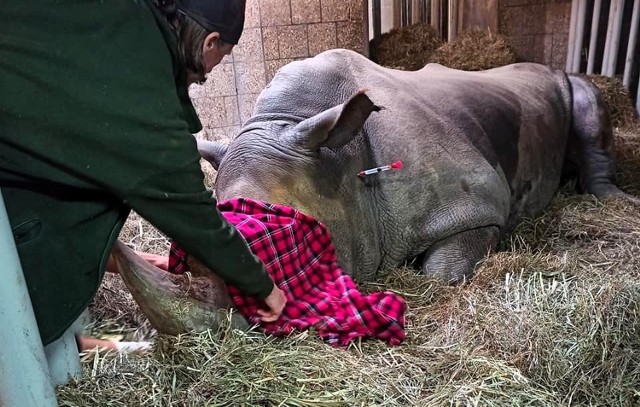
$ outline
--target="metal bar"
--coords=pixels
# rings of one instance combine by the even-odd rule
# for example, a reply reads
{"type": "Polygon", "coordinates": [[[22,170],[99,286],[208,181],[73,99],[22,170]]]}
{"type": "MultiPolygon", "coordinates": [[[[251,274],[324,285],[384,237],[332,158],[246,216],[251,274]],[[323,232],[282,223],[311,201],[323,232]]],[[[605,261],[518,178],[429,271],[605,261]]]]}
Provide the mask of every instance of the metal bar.
{"type": "Polygon", "coordinates": [[[44,350],[48,361],[51,380],[54,386],[61,385],[68,383],[71,378],[78,379],[81,377],[81,369],[80,360],[78,354],[78,347],[75,338],[75,334],[70,328],[62,337],[45,347],[44,350]]]}
{"type": "Polygon", "coordinates": [[[449,22],[448,31],[448,42],[454,41],[457,36],[457,32],[458,2],[457,0],[449,0],[449,14],[448,18],[449,22]]]}
{"type": "Polygon", "coordinates": [[[411,11],[410,7],[411,5],[409,0],[403,0],[404,4],[403,11],[404,9],[404,26],[406,26],[410,25],[411,17],[411,11]]]}
{"type": "Polygon", "coordinates": [[[574,53],[572,63],[572,72],[576,73],[580,71],[582,47],[583,43],[587,4],[586,0],[581,0],[583,1],[579,1],[579,6],[577,14],[577,23],[575,37],[574,53]]]}
{"type": "Polygon", "coordinates": [[[637,90],[636,99],[636,111],[639,115],[640,113],[640,74],[639,76],[639,82],[638,80],[639,85],[637,90]]]}
{"type": "Polygon", "coordinates": [[[595,0],[593,11],[593,14],[591,26],[591,33],[589,43],[588,60],[586,73],[590,75],[594,73],[595,60],[597,47],[597,42],[599,27],[599,23],[601,11],[601,6],[602,0],[595,0]]]}
{"type": "Polygon", "coordinates": [[[420,20],[421,15],[420,10],[420,0],[412,0],[411,4],[412,8],[411,13],[412,13],[411,24],[416,24],[420,23],[421,18],[420,20]]]}
{"type": "Polygon", "coordinates": [[[419,6],[420,4],[420,23],[428,23],[428,17],[429,4],[428,0],[421,0],[419,6]]]}
{"type": "Polygon", "coordinates": [[[614,23],[612,33],[612,38],[610,50],[608,57],[607,69],[605,74],[608,76],[613,77],[615,74],[620,42],[621,28],[622,21],[624,9],[625,0],[619,0],[615,1],[616,9],[615,8],[614,23]]]}
{"type": "Polygon", "coordinates": [[[640,0],[634,0],[628,45],[627,48],[623,78],[623,86],[629,88],[630,84],[636,46],[638,30],[638,21],[640,17],[640,0]]]}
{"type": "Polygon", "coordinates": [[[392,28],[400,28],[402,25],[402,7],[400,2],[396,0],[397,1],[393,1],[391,7],[392,7],[393,17],[392,28]]]}
{"type": "Polygon", "coordinates": [[[616,0],[611,0],[609,11],[609,14],[607,22],[607,29],[606,38],[603,56],[602,63],[601,74],[605,76],[607,67],[611,45],[612,40],[613,24],[614,17],[616,0]]]}
{"type": "Polygon", "coordinates": [[[424,24],[429,24],[429,20],[430,0],[424,0],[420,3],[421,9],[421,18],[420,22],[424,24]]]}
{"type": "Polygon", "coordinates": [[[571,72],[573,65],[574,51],[575,41],[577,22],[577,17],[579,5],[580,0],[572,0],[571,17],[570,21],[569,36],[566,62],[565,69],[567,72],[571,72]]]}
{"type": "Polygon", "coordinates": [[[31,302],[1,192],[0,193],[0,260],[2,263],[3,279],[0,288],[0,406],[57,406],[56,396],[50,376],[49,369],[31,302]]]}
{"type": "Polygon", "coordinates": [[[373,24],[373,35],[374,39],[379,39],[381,35],[381,0],[373,0],[372,14],[373,24]]]}
{"type": "Polygon", "coordinates": [[[440,0],[431,0],[431,18],[430,22],[431,26],[435,28],[439,33],[441,32],[440,27],[440,0]]]}

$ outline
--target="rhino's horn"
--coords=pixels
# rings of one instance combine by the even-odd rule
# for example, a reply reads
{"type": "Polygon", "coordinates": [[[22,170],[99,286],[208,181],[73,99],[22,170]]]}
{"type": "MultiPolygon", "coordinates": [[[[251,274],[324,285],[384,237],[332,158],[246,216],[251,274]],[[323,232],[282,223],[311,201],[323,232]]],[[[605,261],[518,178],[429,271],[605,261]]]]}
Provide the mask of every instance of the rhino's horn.
{"type": "MultiPolygon", "coordinates": [[[[114,260],[122,278],[141,310],[159,332],[172,335],[209,329],[217,330],[227,320],[232,303],[227,290],[221,279],[213,274],[197,276],[171,274],[150,264],[125,245],[118,241],[113,251],[114,260]]],[[[234,311],[231,321],[232,327],[244,329],[248,327],[247,321],[238,313],[234,311]]]]}

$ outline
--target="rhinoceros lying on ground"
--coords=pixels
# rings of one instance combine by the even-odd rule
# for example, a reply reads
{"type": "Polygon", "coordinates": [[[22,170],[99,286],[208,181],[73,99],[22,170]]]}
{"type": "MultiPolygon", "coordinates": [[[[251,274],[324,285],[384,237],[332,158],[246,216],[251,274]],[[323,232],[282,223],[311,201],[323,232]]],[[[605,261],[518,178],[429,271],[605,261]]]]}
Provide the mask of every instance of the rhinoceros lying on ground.
{"type": "Polygon", "coordinates": [[[613,182],[615,168],[613,139],[609,116],[598,90],[587,80],[529,62],[480,72],[460,72],[433,63],[414,73],[382,68],[359,54],[345,50],[332,50],[306,60],[291,63],[280,70],[265,90],[259,95],[253,115],[229,146],[203,141],[197,143],[202,155],[218,169],[216,192],[219,200],[244,197],[296,207],[326,224],[333,235],[340,262],[346,271],[359,278],[372,278],[378,270],[421,256],[423,272],[451,282],[471,276],[475,264],[522,218],[537,215],[548,205],[560,183],[563,172],[575,166],[583,190],[599,197],[622,194],[613,182]],[[361,170],[398,161],[403,161],[403,169],[361,178],[355,175],[361,170]]]}
{"type": "MultiPolygon", "coordinates": [[[[382,68],[357,53],[345,50],[333,50],[283,67],[259,97],[252,117],[229,145],[198,140],[199,152],[218,169],[216,192],[219,200],[243,197],[291,206],[325,223],[331,232],[342,268],[358,279],[371,279],[378,270],[419,257],[423,272],[451,283],[472,276],[474,267],[521,218],[538,215],[551,201],[565,172],[576,170],[582,190],[600,197],[623,194],[613,183],[615,167],[613,139],[609,116],[597,89],[585,79],[527,62],[481,72],[460,72],[433,63],[414,73],[382,68]],[[364,177],[356,176],[362,170],[398,161],[403,161],[403,169],[364,177]]],[[[198,312],[191,320],[205,321],[198,312]]],[[[223,289],[219,282],[214,289],[223,289]]]]}

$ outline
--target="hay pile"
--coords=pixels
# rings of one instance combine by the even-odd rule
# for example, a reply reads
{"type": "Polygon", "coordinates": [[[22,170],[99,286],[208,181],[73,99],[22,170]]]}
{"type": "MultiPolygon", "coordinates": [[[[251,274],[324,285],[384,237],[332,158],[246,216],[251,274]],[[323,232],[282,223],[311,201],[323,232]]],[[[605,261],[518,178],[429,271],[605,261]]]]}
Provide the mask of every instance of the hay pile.
{"type": "Polygon", "coordinates": [[[370,58],[382,66],[404,70],[419,70],[428,63],[438,63],[456,69],[472,71],[483,70],[501,66],[516,62],[516,56],[514,50],[505,37],[485,30],[474,29],[462,32],[451,42],[444,43],[435,29],[428,24],[420,23],[401,28],[396,28],[384,34],[379,39],[370,41],[370,58]]]}
{"type": "Polygon", "coordinates": [[[485,70],[510,64],[516,62],[516,56],[514,51],[504,36],[484,30],[479,30],[475,29],[460,33],[454,40],[445,44],[434,52],[428,61],[431,63],[438,63],[451,68],[469,71],[485,70]]]}
{"type": "Polygon", "coordinates": [[[640,176],[640,137],[637,136],[640,132],[638,125],[620,129],[616,134],[616,147],[617,159],[620,170],[618,171],[616,181],[619,186],[627,191],[631,191],[636,195],[640,195],[640,184],[639,180],[640,176]]]}
{"type": "Polygon", "coordinates": [[[394,28],[390,32],[382,34],[380,38],[370,42],[370,58],[374,61],[381,65],[398,69],[409,70],[418,70],[425,66],[433,52],[443,44],[442,40],[437,30],[428,24],[420,23],[401,28],[394,28]]]}
{"type": "MultiPolygon", "coordinates": [[[[409,305],[406,343],[392,349],[377,341],[361,342],[344,351],[324,345],[310,331],[284,339],[268,338],[256,332],[222,331],[175,337],[157,336],[153,354],[120,356],[109,353],[88,353],[84,360],[84,378],[57,390],[61,406],[96,405],[184,406],[223,405],[349,406],[356,405],[402,406],[409,405],[557,406],[562,405],[627,406],[640,405],[640,208],[618,198],[599,202],[588,196],[575,195],[569,185],[561,190],[546,215],[522,223],[510,238],[501,244],[504,251],[488,256],[470,283],[454,287],[442,286],[407,269],[391,270],[377,282],[360,286],[369,291],[389,288],[405,296],[409,305]]],[[[640,131],[634,128],[617,131],[620,184],[630,192],[640,196],[640,131]]]]}
{"type": "Polygon", "coordinates": [[[638,119],[635,110],[632,99],[627,89],[622,85],[622,81],[618,78],[613,78],[600,75],[586,75],[600,90],[609,108],[611,114],[612,124],[615,127],[628,127],[636,124],[638,119]]]}

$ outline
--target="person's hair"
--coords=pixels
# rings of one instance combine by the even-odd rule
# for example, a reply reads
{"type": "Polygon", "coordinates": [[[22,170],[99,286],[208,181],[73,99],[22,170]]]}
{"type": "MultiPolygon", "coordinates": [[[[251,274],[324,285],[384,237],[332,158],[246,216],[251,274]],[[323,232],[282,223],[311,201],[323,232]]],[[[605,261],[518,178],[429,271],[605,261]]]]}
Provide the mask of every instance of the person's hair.
{"type": "MultiPolygon", "coordinates": [[[[169,22],[174,29],[176,33],[178,41],[178,56],[183,67],[195,74],[197,78],[195,82],[200,83],[205,82],[205,66],[203,62],[202,53],[203,43],[209,32],[197,22],[186,14],[180,12],[174,0],[158,0],[157,4],[160,9],[166,16],[169,22]]],[[[218,38],[218,47],[225,45],[222,40],[218,38]]]]}

